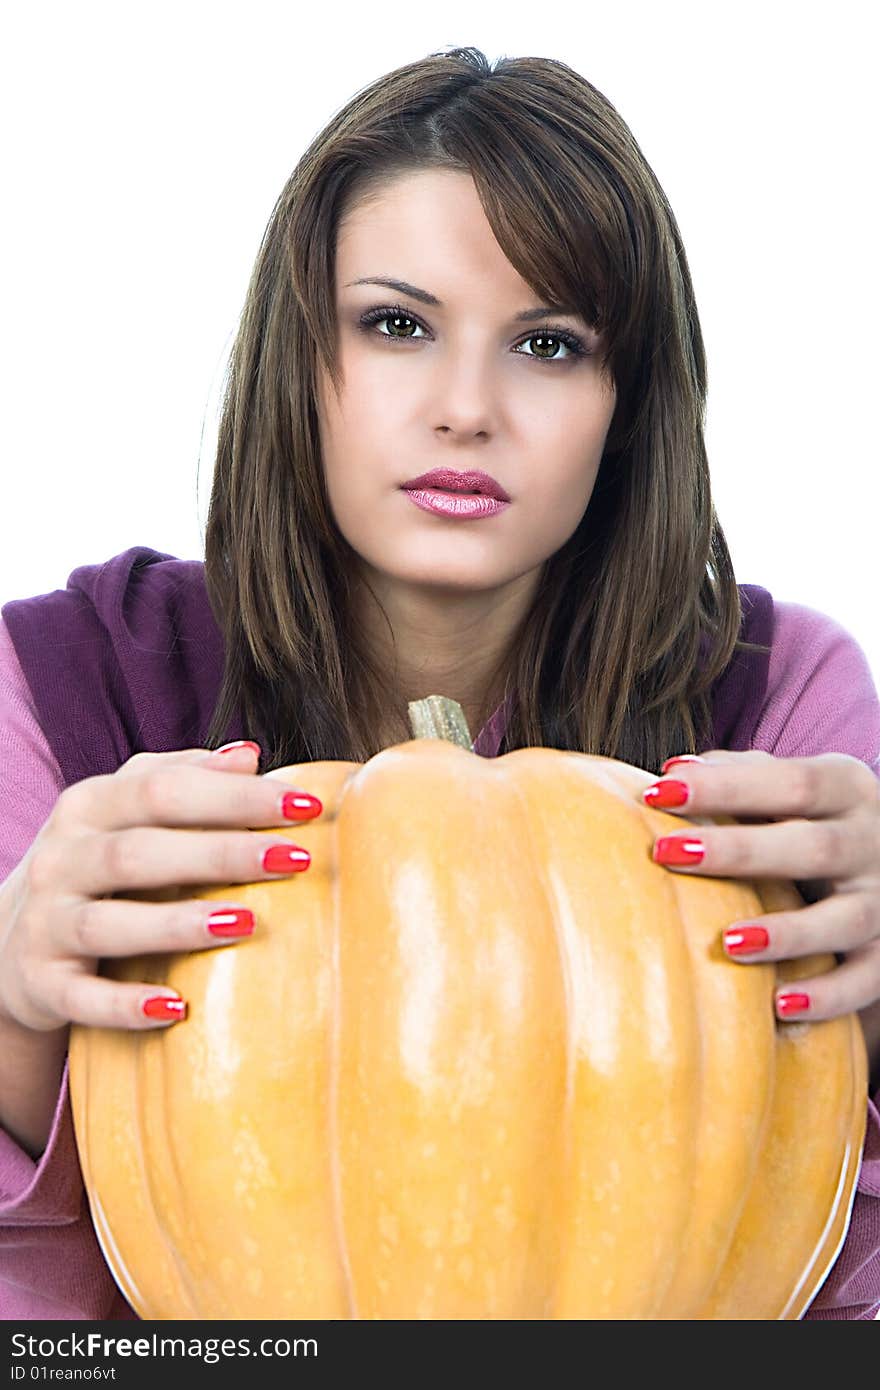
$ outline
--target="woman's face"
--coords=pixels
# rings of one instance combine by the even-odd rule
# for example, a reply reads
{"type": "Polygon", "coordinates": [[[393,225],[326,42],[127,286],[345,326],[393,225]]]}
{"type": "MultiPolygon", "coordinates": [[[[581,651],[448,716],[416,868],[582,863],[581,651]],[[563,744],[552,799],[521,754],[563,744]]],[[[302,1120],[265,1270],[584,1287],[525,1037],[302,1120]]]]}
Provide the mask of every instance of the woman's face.
{"type": "Polygon", "coordinates": [[[541,572],[542,565],[574,532],[589,502],[615,406],[614,385],[600,374],[596,356],[579,356],[557,336],[538,336],[552,326],[576,337],[588,353],[599,338],[576,314],[543,313],[527,320],[520,316],[540,302],[503,254],[484,215],[470,175],[433,170],[395,177],[379,197],[357,205],[340,225],[336,256],[336,293],[342,390],[338,400],[323,369],[319,384],[319,413],[326,484],[335,523],[369,570],[370,581],[386,595],[399,587],[437,596],[495,590],[541,572]],[[493,516],[460,520],[420,509],[401,487],[405,482],[432,469],[481,470],[500,482],[511,503],[493,516]],[[428,304],[417,294],[369,282],[377,277],[392,277],[438,300],[428,304]],[[397,310],[365,327],[361,316],[381,306],[397,310]]]}

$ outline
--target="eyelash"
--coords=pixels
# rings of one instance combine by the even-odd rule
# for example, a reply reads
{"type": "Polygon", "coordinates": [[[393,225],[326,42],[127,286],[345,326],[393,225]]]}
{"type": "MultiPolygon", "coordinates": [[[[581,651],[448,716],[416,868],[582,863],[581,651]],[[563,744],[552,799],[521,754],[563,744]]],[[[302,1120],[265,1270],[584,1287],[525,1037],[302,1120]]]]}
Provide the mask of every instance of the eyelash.
{"type": "MultiPolygon", "coordinates": [[[[562,328],[547,325],[534,329],[520,341],[520,345],[542,335],[551,336],[558,339],[572,353],[572,358],[541,358],[533,354],[519,354],[545,365],[560,362],[572,361],[574,357],[586,357],[591,355],[591,351],[580,338],[562,328]]],[[[411,320],[426,332],[425,326],[417,315],[400,305],[385,305],[372,308],[364,313],[358,321],[364,332],[371,333],[373,325],[393,317],[403,317],[411,320]]],[[[390,334],[371,334],[390,342],[407,341],[390,334]]]]}

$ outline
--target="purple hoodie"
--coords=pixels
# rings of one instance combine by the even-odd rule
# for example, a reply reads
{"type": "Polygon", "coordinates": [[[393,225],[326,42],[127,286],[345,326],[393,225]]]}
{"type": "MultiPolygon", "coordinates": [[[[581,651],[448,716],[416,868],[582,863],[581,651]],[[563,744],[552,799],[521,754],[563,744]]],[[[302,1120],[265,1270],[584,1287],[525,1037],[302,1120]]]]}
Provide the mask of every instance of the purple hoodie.
{"type": "MultiPolygon", "coordinates": [[[[208,602],[201,561],[183,561],[145,547],[132,547],[101,565],[81,566],[70,575],[66,589],[5,604],[0,625],[0,722],[4,795],[0,812],[0,883],[23,857],[64,787],[89,776],[113,772],[134,753],[203,746],[223,672],[223,640],[208,602]]],[[[777,756],[804,756],[837,750],[862,759],[880,778],[880,705],[863,652],[835,621],[798,605],[776,603],[760,585],[740,585],[744,614],[742,638],[770,646],[770,653],[738,653],[712,689],[713,738],[707,746],[732,749],[763,748],[777,756]]],[[[95,1236],[74,1141],[66,1064],[47,1148],[36,1161],[0,1129],[0,1315],[6,1319],[110,1319],[138,1317],[116,1287],[95,1236]]],[[[847,1238],[825,1282],[804,1317],[873,1319],[880,1305],[880,1093],[866,1102],[868,1113],[862,1164],[847,1238]]],[[[473,750],[483,756],[498,756],[506,710],[502,704],[477,736],[473,750]]],[[[237,717],[225,732],[228,740],[249,736],[237,717]]]]}

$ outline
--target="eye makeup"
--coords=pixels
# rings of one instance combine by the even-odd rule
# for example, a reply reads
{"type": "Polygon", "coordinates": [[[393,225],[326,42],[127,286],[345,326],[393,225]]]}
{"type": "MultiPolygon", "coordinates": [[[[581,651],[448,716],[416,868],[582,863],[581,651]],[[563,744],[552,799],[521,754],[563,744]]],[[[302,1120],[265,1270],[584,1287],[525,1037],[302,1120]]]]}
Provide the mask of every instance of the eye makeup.
{"type": "MultiPolygon", "coordinates": [[[[578,358],[591,357],[593,350],[581,338],[563,327],[547,324],[535,328],[521,337],[517,347],[540,337],[548,337],[558,340],[567,350],[570,356],[547,358],[532,353],[517,353],[542,364],[571,362],[578,358]]],[[[389,343],[424,340],[407,335],[398,336],[393,334],[375,332],[376,326],[383,321],[395,318],[408,319],[424,331],[428,331],[420,318],[401,304],[374,306],[364,312],[357,319],[359,330],[370,336],[379,338],[389,343]]]]}

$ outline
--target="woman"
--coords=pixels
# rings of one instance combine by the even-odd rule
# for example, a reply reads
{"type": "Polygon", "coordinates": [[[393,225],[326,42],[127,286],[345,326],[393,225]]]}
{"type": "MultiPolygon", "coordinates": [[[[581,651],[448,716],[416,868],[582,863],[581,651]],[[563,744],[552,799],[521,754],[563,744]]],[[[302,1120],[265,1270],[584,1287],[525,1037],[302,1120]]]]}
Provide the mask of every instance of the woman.
{"type": "MultiPolygon", "coordinates": [[[[693,814],[728,812],[752,824],[706,830],[696,853],[666,861],[673,872],[798,878],[811,906],[732,927],[725,947],[740,964],[836,950],[838,967],[777,997],[777,1017],[826,1018],[861,1009],[877,1088],[880,906],[880,708],[863,653],[833,620],[738,583],[712,503],[703,431],[707,367],[686,257],[671,208],[626,125],[603,95],[565,64],[531,57],[489,64],[477,49],[460,49],[402,67],[358,93],[311,144],[278,199],[258,256],[233,352],[222,418],[203,566],[139,547],[73,573],[66,589],[3,607],[5,777],[18,811],[6,826],[0,933],[0,1049],[2,1111],[0,1296],[6,1317],[131,1317],[94,1239],[72,1140],[65,1059],[70,1021],[129,1027],[175,1026],[187,1004],[148,986],[99,979],[101,956],[216,946],[199,902],[184,923],[180,910],[123,900],[127,889],[209,879],[210,832],[187,836],[137,827],[216,824],[241,858],[218,869],[223,883],[308,869],[308,851],[252,864],[253,838],[228,829],[280,823],[250,746],[205,760],[223,740],[256,739],[264,770],[320,759],[364,760],[410,735],[407,702],[438,692],[458,698],[485,757],[533,744],[606,755],[662,774],[673,755],[710,751],[705,765],[684,763],[662,786],[693,814]],[[128,836],[109,879],[94,867],[120,833],[128,836]],[[834,863],[814,821],[836,824],[834,863]]],[[[880,1115],[870,1098],[863,1165],[848,1238],[807,1317],[871,1318],[880,1306],[880,1253],[874,1236],[880,1192],[880,1115]]],[[[233,903],[214,925],[224,936],[253,929],[233,903]]],[[[321,810],[302,787],[289,802],[294,819],[321,810]]]]}

